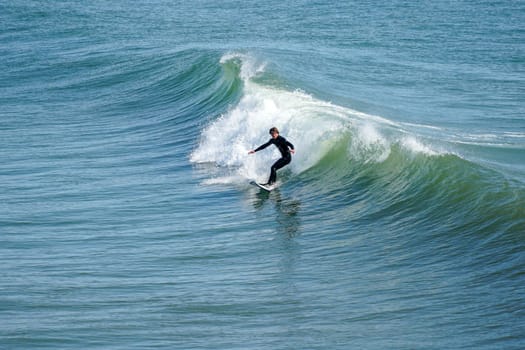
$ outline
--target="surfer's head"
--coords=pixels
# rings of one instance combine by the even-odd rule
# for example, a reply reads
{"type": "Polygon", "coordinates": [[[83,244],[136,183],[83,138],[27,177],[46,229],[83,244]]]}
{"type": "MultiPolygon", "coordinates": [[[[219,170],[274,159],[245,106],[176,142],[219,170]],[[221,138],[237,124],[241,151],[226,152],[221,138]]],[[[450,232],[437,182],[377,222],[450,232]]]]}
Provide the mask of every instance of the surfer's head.
{"type": "Polygon", "coordinates": [[[279,132],[277,128],[276,127],[272,127],[269,131],[269,133],[273,138],[277,138],[275,137],[279,136],[279,132]]]}

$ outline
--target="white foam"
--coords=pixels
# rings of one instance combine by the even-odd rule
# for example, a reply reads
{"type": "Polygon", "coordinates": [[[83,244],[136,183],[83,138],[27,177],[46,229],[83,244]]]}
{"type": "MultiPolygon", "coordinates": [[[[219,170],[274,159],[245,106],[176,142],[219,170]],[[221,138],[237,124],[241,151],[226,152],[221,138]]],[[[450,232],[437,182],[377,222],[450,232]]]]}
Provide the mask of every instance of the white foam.
{"type": "Polygon", "coordinates": [[[405,136],[401,141],[401,146],[407,150],[413,153],[419,153],[431,156],[439,155],[440,153],[434,150],[429,146],[424,144],[413,136],[405,136]]]}
{"type": "Polygon", "coordinates": [[[232,52],[228,53],[221,57],[220,62],[221,64],[225,64],[229,61],[235,60],[239,60],[241,64],[241,69],[240,76],[242,80],[246,83],[253,78],[264,71],[266,66],[266,62],[259,62],[252,56],[242,53],[232,52]]]}
{"type": "Polygon", "coordinates": [[[382,162],[387,159],[390,154],[391,146],[387,138],[379,132],[376,126],[370,122],[362,122],[357,125],[353,134],[353,137],[349,146],[349,158],[357,160],[365,163],[372,162],[382,162]]]}
{"type": "Polygon", "coordinates": [[[223,177],[215,177],[208,179],[204,180],[203,183],[205,185],[222,185],[235,183],[239,183],[241,179],[237,176],[225,176],[223,177]]]}
{"type": "Polygon", "coordinates": [[[238,105],[211,124],[203,132],[200,145],[192,154],[190,158],[192,162],[213,162],[221,166],[236,167],[237,173],[245,178],[254,179],[263,179],[267,177],[269,166],[280,156],[275,147],[266,149],[253,155],[248,155],[248,151],[255,148],[269,140],[268,130],[273,126],[277,126],[283,136],[295,145],[297,153],[292,164],[289,168],[293,171],[300,172],[316,164],[323,155],[332,148],[336,138],[344,126],[344,121],[330,119],[328,115],[323,115],[323,108],[313,99],[304,93],[283,91],[250,84],[245,87],[245,93],[238,105]]]}

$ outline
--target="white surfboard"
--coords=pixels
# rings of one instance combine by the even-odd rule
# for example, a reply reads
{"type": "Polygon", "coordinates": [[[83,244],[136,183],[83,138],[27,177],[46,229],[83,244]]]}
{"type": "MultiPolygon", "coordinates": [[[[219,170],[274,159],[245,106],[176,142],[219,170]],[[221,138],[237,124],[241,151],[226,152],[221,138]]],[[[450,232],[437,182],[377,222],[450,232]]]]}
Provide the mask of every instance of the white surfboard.
{"type": "Polygon", "coordinates": [[[269,186],[262,184],[259,183],[255,181],[251,181],[250,184],[254,185],[268,192],[270,192],[276,187],[274,186],[269,186]]]}

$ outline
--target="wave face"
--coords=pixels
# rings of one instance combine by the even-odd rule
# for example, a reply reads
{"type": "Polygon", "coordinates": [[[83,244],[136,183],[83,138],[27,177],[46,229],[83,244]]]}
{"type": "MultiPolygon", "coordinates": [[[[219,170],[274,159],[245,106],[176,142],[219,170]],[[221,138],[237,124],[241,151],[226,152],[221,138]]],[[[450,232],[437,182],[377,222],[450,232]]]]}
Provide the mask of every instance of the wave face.
{"type": "Polygon", "coordinates": [[[269,165],[279,157],[277,150],[261,152],[249,157],[247,152],[268,140],[267,131],[271,126],[278,126],[282,134],[294,143],[297,151],[290,166],[282,170],[283,182],[306,182],[309,199],[324,205],[323,194],[333,193],[329,206],[351,213],[353,219],[390,218],[400,231],[406,228],[398,220],[402,217],[412,225],[430,225],[429,229],[439,231],[443,229],[443,220],[453,226],[448,229],[452,232],[460,227],[468,227],[471,234],[486,230],[491,233],[497,226],[498,235],[510,232],[519,233],[523,228],[524,191],[521,183],[490,167],[490,162],[478,162],[462,149],[462,142],[456,142],[439,127],[396,122],[377,116],[364,113],[320,100],[300,90],[291,91],[264,83],[265,64],[245,54],[227,54],[219,60],[224,70],[238,72],[242,85],[242,96],[234,106],[204,128],[199,145],[191,154],[190,160],[195,163],[211,163],[217,166],[203,184],[228,184],[243,186],[250,180],[264,181],[268,175],[269,165]],[[358,203],[345,202],[352,198],[359,198],[358,203]]]}

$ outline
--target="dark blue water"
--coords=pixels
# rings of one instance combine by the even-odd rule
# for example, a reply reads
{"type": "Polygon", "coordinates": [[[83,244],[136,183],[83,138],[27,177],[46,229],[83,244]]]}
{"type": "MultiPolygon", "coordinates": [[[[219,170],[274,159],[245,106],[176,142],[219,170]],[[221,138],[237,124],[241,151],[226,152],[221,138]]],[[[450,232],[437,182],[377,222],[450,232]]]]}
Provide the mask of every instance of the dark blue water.
{"type": "Polygon", "coordinates": [[[525,5],[515,1],[340,2],[306,1],[284,2],[214,1],[175,2],[81,1],[7,1],[0,5],[0,220],[0,348],[11,349],[485,349],[522,349],[525,344],[525,119],[525,5]],[[266,142],[273,125],[297,147],[291,164],[278,172],[278,187],[269,194],[249,184],[251,180],[265,181],[278,153],[273,147],[249,156],[248,151],[266,142]]]}

